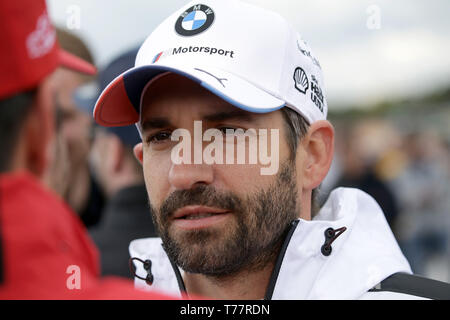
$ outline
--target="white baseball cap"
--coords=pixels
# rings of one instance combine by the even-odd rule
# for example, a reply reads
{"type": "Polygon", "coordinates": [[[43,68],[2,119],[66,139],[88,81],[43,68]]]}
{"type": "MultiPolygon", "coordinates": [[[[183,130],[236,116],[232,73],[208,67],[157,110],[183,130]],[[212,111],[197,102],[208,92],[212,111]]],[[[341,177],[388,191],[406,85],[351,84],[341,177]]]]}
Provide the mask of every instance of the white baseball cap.
{"type": "Polygon", "coordinates": [[[187,77],[238,108],[257,113],[271,112],[287,106],[301,114],[310,123],[327,118],[327,103],[323,92],[324,85],[321,67],[310,48],[284,18],[273,12],[236,0],[196,0],[189,3],[162,22],[144,42],[137,55],[135,66],[114,79],[101,94],[94,109],[94,117],[97,123],[104,126],[123,126],[139,122],[142,97],[148,84],[159,75],[170,72],[187,77]]]}

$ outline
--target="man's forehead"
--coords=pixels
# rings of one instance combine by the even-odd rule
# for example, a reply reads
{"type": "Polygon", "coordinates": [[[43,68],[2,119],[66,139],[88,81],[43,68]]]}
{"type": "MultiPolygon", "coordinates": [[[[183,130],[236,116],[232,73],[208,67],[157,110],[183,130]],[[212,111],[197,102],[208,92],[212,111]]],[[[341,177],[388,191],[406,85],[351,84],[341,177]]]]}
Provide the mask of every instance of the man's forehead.
{"type": "Polygon", "coordinates": [[[250,122],[257,120],[258,115],[240,109],[230,105],[223,105],[210,106],[197,110],[187,110],[190,108],[186,108],[183,113],[177,112],[177,110],[170,111],[168,108],[164,108],[158,112],[160,110],[155,110],[145,113],[141,120],[141,125],[142,129],[158,128],[170,126],[176,126],[177,122],[181,122],[183,120],[189,120],[209,122],[217,122],[235,120],[250,122]]]}
{"type": "Polygon", "coordinates": [[[173,112],[175,108],[184,108],[191,109],[186,112],[193,112],[197,111],[206,112],[213,110],[225,109],[234,107],[225,101],[204,88],[199,84],[192,80],[176,74],[171,73],[167,73],[148,84],[143,93],[141,105],[141,111],[143,115],[148,114],[161,114],[173,112]]]}
{"type": "Polygon", "coordinates": [[[149,97],[142,105],[141,114],[141,123],[158,118],[174,119],[193,118],[200,120],[211,121],[219,121],[226,118],[240,118],[244,120],[250,120],[257,116],[256,114],[243,110],[234,106],[206,90],[200,93],[193,91],[191,96],[185,92],[179,96],[175,89],[172,94],[164,96],[158,95],[153,98],[149,97]]]}
{"type": "Polygon", "coordinates": [[[159,104],[152,104],[143,106],[142,115],[142,120],[145,120],[153,118],[163,117],[172,118],[177,116],[186,117],[194,117],[206,120],[213,121],[216,119],[220,119],[221,116],[228,116],[236,118],[250,119],[256,116],[256,114],[240,109],[224,101],[210,101],[210,103],[202,103],[201,101],[181,101],[176,104],[172,104],[166,103],[158,105],[159,104]]]}

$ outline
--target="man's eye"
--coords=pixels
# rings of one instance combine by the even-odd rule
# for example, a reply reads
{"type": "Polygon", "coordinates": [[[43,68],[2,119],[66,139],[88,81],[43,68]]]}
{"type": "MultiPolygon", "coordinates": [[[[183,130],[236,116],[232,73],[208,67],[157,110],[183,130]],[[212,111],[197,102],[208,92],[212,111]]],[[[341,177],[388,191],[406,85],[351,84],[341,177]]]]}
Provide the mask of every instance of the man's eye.
{"type": "Polygon", "coordinates": [[[171,139],[171,132],[163,131],[164,132],[159,132],[155,134],[149,136],[147,140],[148,143],[161,143],[171,139]]]}
{"type": "Polygon", "coordinates": [[[222,132],[222,134],[226,135],[227,133],[227,129],[231,134],[235,132],[238,128],[229,126],[224,126],[216,128],[222,132]]]}

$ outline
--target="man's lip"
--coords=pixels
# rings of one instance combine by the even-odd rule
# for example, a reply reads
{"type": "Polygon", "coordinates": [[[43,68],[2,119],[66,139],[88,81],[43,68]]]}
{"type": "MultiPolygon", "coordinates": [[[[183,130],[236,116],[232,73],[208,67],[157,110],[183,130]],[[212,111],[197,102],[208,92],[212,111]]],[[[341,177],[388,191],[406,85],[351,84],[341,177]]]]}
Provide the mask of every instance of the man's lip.
{"type": "Polygon", "coordinates": [[[186,206],[175,211],[173,215],[173,219],[178,219],[194,214],[209,213],[218,214],[222,214],[230,212],[227,210],[211,207],[196,205],[192,205],[190,206],[186,206]]]}

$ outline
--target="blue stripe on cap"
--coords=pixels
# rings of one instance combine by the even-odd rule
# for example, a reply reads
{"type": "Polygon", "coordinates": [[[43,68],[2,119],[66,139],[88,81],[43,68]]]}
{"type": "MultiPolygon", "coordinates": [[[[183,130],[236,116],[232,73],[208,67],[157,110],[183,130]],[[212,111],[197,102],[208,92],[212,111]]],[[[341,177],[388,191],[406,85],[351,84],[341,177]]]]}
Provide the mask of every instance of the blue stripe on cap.
{"type": "Polygon", "coordinates": [[[264,108],[264,109],[259,108],[249,107],[238,102],[225,95],[221,92],[207,84],[208,83],[201,82],[201,85],[205,88],[210,91],[217,96],[238,108],[254,113],[267,113],[275,111],[280,109],[284,107],[285,103],[279,106],[272,108],[268,109],[264,108]]]}

